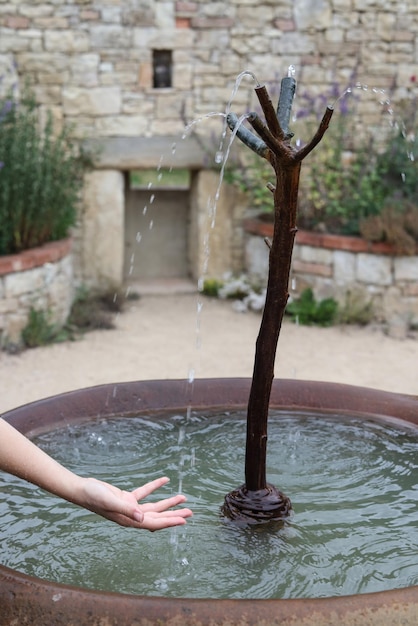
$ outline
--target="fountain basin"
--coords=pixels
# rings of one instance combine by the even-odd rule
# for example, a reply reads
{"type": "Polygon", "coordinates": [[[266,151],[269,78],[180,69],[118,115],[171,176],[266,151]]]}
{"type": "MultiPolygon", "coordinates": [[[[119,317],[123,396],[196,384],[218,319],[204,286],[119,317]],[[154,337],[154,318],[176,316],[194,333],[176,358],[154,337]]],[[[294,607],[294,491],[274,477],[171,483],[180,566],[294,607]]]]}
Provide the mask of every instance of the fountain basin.
{"type": "MultiPolygon", "coordinates": [[[[274,625],[365,624],[376,625],[418,623],[418,587],[351,596],[310,599],[270,600],[220,600],[148,597],[88,590],[50,582],[26,575],[0,565],[0,625],[43,623],[89,625],[97,624],[142,625],[164,624],[175,625],[274,625]]],[[[191,402],[194,409],[226,410],[243,409],[247,404],[250,385],[250,379],[209,379],[195,381],[192,385],[186,381],[150,381],[103,385],[60,395],[33,403],[6,413],[3,417],[28,436],[98,417],[126,416],[171,410],[185,411],[191,402]]],[[[389,421],[403,420],[418,426],[418,397],[408,396],[344,385],[286,380],[274,381],[270,405],[274,408],[317,411],[389,421]]]]}

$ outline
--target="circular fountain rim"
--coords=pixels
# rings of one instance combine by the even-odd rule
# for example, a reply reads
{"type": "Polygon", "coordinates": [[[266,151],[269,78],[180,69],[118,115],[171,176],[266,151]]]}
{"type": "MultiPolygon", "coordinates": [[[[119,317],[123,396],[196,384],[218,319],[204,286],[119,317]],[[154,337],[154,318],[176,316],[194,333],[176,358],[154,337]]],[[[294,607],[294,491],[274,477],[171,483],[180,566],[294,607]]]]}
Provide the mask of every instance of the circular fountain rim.
{"type": "MultiPolygon", "coordinates": [[[[32,623],[34,615],[53,618],[56,624],[67,624],[66,617],[71,616],[71,621],[82,626],[95,623],[97,618],[106,616],[110,623],[129,625],[142,614],[147,624],[174,623],[180,618],[184,626],[198,622],[202,624],[219,623],[240,624],[244,615],[249,623],[291,624],[296,616],[308,624],[331,624],[336,622],[323,620],[338,617],[338,624],[353,624],[353,612],[362,616],[362,624],[391,624],[394,610],[398,619],[401,614],[406,625],[418,623],[418,586],[358,595],[321,598],[266,600],[227,600],[151,597],[99,591],[50,582],[18,572],[0,564],[0,605],[3,615],[0,619],[0,626],[11,624],[18,616],[21,624],[32,623]]],[[[7,412],[2,417],[28,436],[61,427],[65,424],[84,421],[99,417],[132,416],[142,412],[154,413],[170,410],[186,410],[189,405],[194,409],[206,408],[228,410],[245,408],[251,383],[250,379],[243,378],[219,379],[196,379],[193,383],[183,380],[156,380],[109,384],[86,388],[37,401],[7,412]]],[[[418,397],[341,384],[283,379],[274,381],[270,406],[275,408],[326,413],[418,426],[418,397]]]]}

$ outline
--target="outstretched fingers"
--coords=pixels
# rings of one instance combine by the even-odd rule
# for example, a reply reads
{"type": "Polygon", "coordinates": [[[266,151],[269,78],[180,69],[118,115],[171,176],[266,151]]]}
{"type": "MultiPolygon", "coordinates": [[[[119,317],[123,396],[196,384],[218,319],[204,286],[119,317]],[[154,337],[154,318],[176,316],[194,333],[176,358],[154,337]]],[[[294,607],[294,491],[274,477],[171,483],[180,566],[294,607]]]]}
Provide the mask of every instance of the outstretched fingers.
{"type": "Polygon", "coordinates": [[[160,500],[156,502],[140,504],[139,506],[144,513],[149,512],[162,512],[166,511],[171,508],[177,506],[186,502],[186,496],[179,494],[174,496],[160,500]]]}
{"type": "Polygon", "coordinates": [[[132,493],[135,496],[136,500],[141,500],[146,497],[152,493],[157,489],[161,487],[169,482],[169,477],[161,477],[149,482],[144,485],[133,490],[132,493]]]}
{"type": "Polygon", "coordinates": [[[178,511],[169,511],[163,514],[149,512],[144,514],[144,519],[141,525],[142,528],[152,531],[160,530],[166,528],[183,525],[187,522],[185,518],[193,514],[191,511],[185,509],[178,511]]]}
{"type": "MultiPolygon", "coordinates": [[[[143,514],[144,518],[140,523],[141,527],[152,531],[179,525],[184,525],[186,522],[186,518],[191,517],[193,514],[191,510],[187,508],[172,510],[173,508],[186,502],[186,497],[182,494],[178,494],[155,502],[145,503],[138,503],[138,507],[143,514]]],[[[155,490],[169,482],[168,477],[162,477],[149,482],[131,492],[137,501],[141,500],[155,491],[155,490]]]]}

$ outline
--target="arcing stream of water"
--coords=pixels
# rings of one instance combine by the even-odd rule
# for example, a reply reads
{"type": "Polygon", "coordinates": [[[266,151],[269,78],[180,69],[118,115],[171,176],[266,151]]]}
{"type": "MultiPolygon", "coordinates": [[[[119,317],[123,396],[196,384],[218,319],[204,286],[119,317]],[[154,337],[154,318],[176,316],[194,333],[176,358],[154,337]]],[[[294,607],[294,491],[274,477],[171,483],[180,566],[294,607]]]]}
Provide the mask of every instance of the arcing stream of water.
{"type": "Polygon", "coordinates": [[[99,420],[46,433],[36,440],[39,445],[73,470],[132,488],[153,477],[157,469],[173,477],[179,474],[195,515],[186,527],[151,535],[120,528],[66,502],[61,501],[20,480],[0,474],[0,545],[2,564],[38,577],[78,586],[137,594],[178,597],[245,598],[283,598],[335,596],[405,587],[418,583],[416,548],[418,544],[417,483],[418,431],[356,418],[271,412],[268,467],[272,480],[285,484],[292,496],[295,515],[279,528],[253,527],[241,529],[219,517],[221,495],[241,476],[245,439],[243,415],[204,415],[193,411],[189,416],[140,417],[99,420]]]}

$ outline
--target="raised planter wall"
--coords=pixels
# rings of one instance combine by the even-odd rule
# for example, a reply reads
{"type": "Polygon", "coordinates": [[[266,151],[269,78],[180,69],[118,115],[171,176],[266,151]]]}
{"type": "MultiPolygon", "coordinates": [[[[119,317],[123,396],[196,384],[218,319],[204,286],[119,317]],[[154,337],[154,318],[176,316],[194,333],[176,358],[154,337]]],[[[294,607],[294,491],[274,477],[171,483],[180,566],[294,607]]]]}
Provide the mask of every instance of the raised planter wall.
{"type": "MultiPolygon", "coordinates": [[[[297,231],[292,261],[290,293],[298,296],[306,287],[311,287],[317,299],[333,297],[343,306],[347,301],[348,294],[355,299],[358,305],[371,303],[375,319],[403,329],[407,326],[418,326],[418,256],[396,256],[391,246],[387,244],[371,244],[361,238],[297,231]]],[[[263,280],[267,280],[268,264],[268,250],[263,237],[271,237],[272,225],[255,219],[247,219],[245,223],[246,239],[245,250],[246,270],[249,274],[258,276],[263,280]]]]}
{"type": "Polygon", "coordinates": [[[72,304],[74,292],[73,279],[73,267],[71,251],[71,240],[67,239],[46,244],[40,247],[25,251],[19,254],[0,257],[0,347],[12,343],[19,343],[22,329],[26,326],[31,308],[51,313],[50,321],[59,325],[66,321],[72,304]]]}

